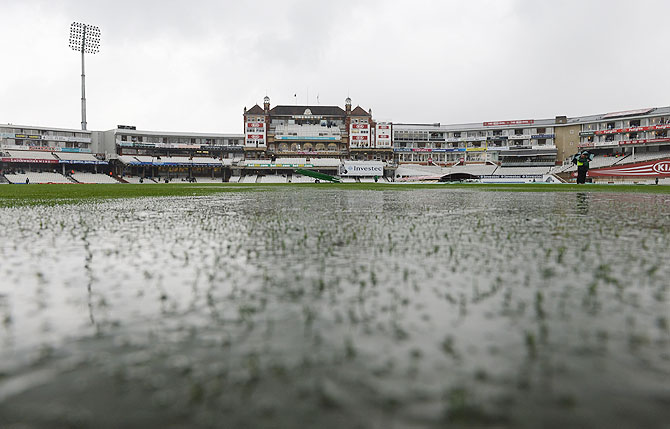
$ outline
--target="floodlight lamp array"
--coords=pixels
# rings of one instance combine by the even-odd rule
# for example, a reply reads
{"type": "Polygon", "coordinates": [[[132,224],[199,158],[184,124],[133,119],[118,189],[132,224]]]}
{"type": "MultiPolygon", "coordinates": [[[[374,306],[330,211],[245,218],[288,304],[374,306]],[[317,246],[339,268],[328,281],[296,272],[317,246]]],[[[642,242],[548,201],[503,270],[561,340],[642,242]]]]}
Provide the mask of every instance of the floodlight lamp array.
{"type": "Polygon", "coordinates": [[[73,50],[93,54],[99,52],[100,42],[100,35],[101,35],[99,27],[81,23],[73,22],[70,28],[70,32],[69,45],[73,50]]]}

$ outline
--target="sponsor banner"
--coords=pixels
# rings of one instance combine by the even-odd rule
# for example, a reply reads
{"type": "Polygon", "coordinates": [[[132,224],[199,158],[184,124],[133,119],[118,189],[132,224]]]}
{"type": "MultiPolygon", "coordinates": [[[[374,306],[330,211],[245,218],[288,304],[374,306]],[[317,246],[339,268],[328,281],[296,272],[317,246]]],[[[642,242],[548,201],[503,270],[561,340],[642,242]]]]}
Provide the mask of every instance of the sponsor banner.
{"type": "Polygon", "coordinates": [[[366,135],[353,135],[355,136],[351,136],[352,143],[354,141],[366,141],[368,140],[368,136],[366,135]]]}
{"type": "Polygon", "coordinates": [[[383,163],[374,161],[368,162],[363,161],[359,162],[350,162],[346,161],[340,166],[339,176],[369,176],[367,177],[375,176],[383,176],[384,170],[383,163]]]}
{"type": "Polygon", "coordinates": [[[623,133],[638,132],[650,131],[659,130],[666,130],[670,129],[670,124],[665,124],[661,125],[650,126],[638,127],[625,128],[602,130],[593,132],[597,135],[603,135],[623,133]]]}
{"type": "Polygon", "coordinates": [[[670,142],[670,138],[658,138],[654,139],[645,139],[629,140],[619,141],[618,144],[621,145],[640,144],[651,143],[670,142]]]}
{"type": "MultiPolygon", "coordinates": [[[[608,176],[634,177],[637,176],[670,176],[670,160],[666,159],[667,160],[653,161],[612,167],[589,170],[587,175],[591,177],[608,176]]],[[[573,174],[576,178],[576,173],[573,174]]]]}
{"type": "Polygon", "coordinates": [[[3,161],[1,162],[18,163],[26,163],[49,164],[57,164],[59,161],[55,159],[51,160],[52,159],[38,159],[20,158],[4,157],[0,159],[3,161]]]}
{"type": "Polygon", "coordinates": [[[479,152],[486,151],[487,148],[485,147],[475,148],[477,147],[473,147],[471,148],[467,148],[466,151],[469,152],[479,152]]]}
{"type": "Polygon", "coordinates": [[[340,138],[336,136],[292,136],[276,135],[274,140],[290,140],[311,141],[318,140],[322,141],[326,140],[327,141],[340,141],[340,138]]]}
{"type": "Polygon", "coordinates": [[[533,139],[550,139],[555,138],[555,134],[537,134],[530,137],[533,139]]]}
{"type": "Polygon", "coordinates": [[[212,150],[228,152],[241,152],[244,150],[243,146],[217,146],[211,145],[213,146],[200,146],[200,149],[207,150],[212,150]]]}
{"type": "Polygon", "coordinates": [[[265,124],[266,123],[256,122],[250,122],[246,124],[247,128],[264,128],[265,124]]]}
{"type": "Polygon", "coordinates": [[[8,150],[23,151],[29,151],[52,152],[72,152],[91,153],[91,149],[87,148],[65,148],[45,146],[27,146],[5,145],[1,145],[2,149],[8,150]]]}
{"type": "Polygon", "coordinates": [[[352,129],[368,129],[368,124],[352,124],[352,129]]]}
{"type": "Polygon", "coordinates": [[[535,121],[533,120],[513,120],[511,121],[499,121],[487,122],[483,122],[483,126],[497,126],[518,125],[530,125],[535,123],[535,121]]]}
{"type": "Polygon", "coordinates": [[[25,139],[40,140],[42,136],[38,135],[19,134],[14,134],[14,138],[19,139],[25,139]]]}
{"type": "Polygon", "coordinates": [[[424,152],[422,153],[429,152],[441,153],[450,152],[466,152],[466,148],[438,148],[434,149],[424,148],[393,148],[393,152],[405,152],[403,153],[412,152],[424,152]]]}
{"type": "MultiPolygon", "coordinates": [[[[87,148],[59,148],[61,152],[65,152],[82,153],[90,153],[92,152],[91,149],[87,148]]],[[[59,150],[54,150],[57,151],[59,150]]]]}
{"type": "Polygon", "coordinates": [[[263,167],[269,168],[280,167],[303,168],[307,167],[307,168],[311,167],[312,168],[315,166],[312,164],[277,164],[257,163],[246,163],[245,166],[248,167],[254,167],[258,168],[263,167]]]}
{"type": "Polygon", "coordinates": [[[70,137],[50,135],[38,135],[26,134],[4,133],[0,133],[0,138],[21,139],[36,140],[55,141],[72,142],[87,143],[91,143],[91,138],[81,137],[70,137]]]}

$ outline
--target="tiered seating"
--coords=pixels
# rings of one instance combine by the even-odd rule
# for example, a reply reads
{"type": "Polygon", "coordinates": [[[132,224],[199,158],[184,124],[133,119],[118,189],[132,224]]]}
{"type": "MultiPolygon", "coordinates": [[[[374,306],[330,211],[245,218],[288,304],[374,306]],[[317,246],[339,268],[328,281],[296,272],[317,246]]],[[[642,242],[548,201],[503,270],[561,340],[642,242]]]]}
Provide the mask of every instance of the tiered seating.
{"type": "Polygon", "coordinates": [[[221,183],[222,181],[222,179],[221,178],[203,177],[196,177],[197,184],[198,183],[221,183]]]}
{"type": "Polygon", "coordinates": [[[62,160],[71,161],[80,161],[92,163],[103,163],[91,153],[60,152],[58,153],[53,153],[56,157],[62,160]]]}
{"type": "Polygon", "coordinates": [[[139,162],[137,158],[135,156],[125,155],[118,155],[118,160],[122,163],[127,165],[131,164],[135,164],[139,162]]]}
{"type": "Polygon", "coordinates": [[[260,183],[286,183],[287,180],[286,177],[278,175],[264,175],[266,176],[261,176],[259,177],[257,182],[260,183]]]}
{"type": "Polygon", "coordinates": [[[241,178],[239,183],[256,183],[257,177],[257,175],[246,175],[248,176],[244,176],[241,178]]]}
{"type": "Polygon", "coordinates": [[[122,178],[128,182],[128,183],[137,184],[143,183],[144,184],[152,184],[157,183],[147,178],[146,178],[142,180],[144,181],[140,182],[141,177],[135,176],[125,176],[122,178]]]}
{"type": "Polygon", "coordinates": [[[9,182],[17,184],[26,183],[26,177],[30,183],[71,183],[68,178],[59,173],[47,172],[25,172],[27,173],[15,174],[5,174],[5,176],[9,182]]]}
{"type": "Polygon", "coordinates": [[[362,183],[376,183],[374,177],[360,177],[359,180],[362,183]]]}
{"type": "Polygon", "coordinates": [[[633,157],[633,155],[627,157],[625,161],[618,164],[643,162],[658,159],[666,158],[670,158],[670,151],[658,151],[656,152],[646,152],[640,153],[636,152],[633,157]]]}
{"type": "Polygon", "coordinates": [[[555,166],[550,169],[550,174],[557,174],[568,171],[572,168],[574,167],[576,169],[572,163],[567,163],[559,166],[555,166]]]}
{"type": "Polygon", "coordinates": [[[232,176],[229,178],[229,182],[232,183],[239,183],[241,178],[240,176],[232,176]]]}
{"type": "Polygon", "coordinates": [[[57,159],[53,156],[52,152],[39,151],[23,150],[7,150],[8,155],[12,158],[27,159],[48,160],[53,161],[57,159]]]}
{"type": "Polygon", "coordinates": [[[90,173],[78,172],[74,172],[71,176],[74,180],[80,183],[90,183],[103,184],[120,183],[115,179],[107,175],[103,174],[90,173]]]}
{"type": "Polygon", "coordinates": [[[132,157],[133,159],[134,157],[137,162],[146,163],[152,163],[155,158],[151,156],[140,155],[136,155],[132,157]]]}
{"type": "Polygon", "coordinates": [[[474,164],[468,164],[466,165],[460,165],[451,167],[450,172],[451,174],[456,173],[464,173],[479,176],[492,175],[498,166],[494,165],[474,164]]]}
{"type": "Polygon", "coordinates": [[[536,166],[520,167],[508,167],[500,166],[495,172],[496,175],[541,175],[548,174],[551,168],[547,166],[536,166]]]}

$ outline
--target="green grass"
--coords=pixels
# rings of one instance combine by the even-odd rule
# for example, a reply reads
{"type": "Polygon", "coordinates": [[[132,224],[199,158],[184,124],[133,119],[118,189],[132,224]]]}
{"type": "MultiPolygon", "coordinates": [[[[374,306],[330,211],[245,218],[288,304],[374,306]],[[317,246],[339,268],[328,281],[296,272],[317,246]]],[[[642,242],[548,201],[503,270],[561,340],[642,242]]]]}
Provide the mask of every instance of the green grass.
{"type": "Polygon", "coordinates": [[[267,191],[280,188],[308,188],[382,191],[395,190],[428,189],[462,189],[484,191],[532,192],[612,192],[635,193],[653,193],[670,194],[670,186],[589,184],[585,185],[559,184],[398,184],[366,183],[340,184],[325,183],[317,184],[240,184],[232,183],[210,184],[195,184],[52,184],[6,185],[0,186],[0,207],[24,205],[74,203],[94,199],[181,196],[202,196],[225,192],[240,192],[267,191]]]}

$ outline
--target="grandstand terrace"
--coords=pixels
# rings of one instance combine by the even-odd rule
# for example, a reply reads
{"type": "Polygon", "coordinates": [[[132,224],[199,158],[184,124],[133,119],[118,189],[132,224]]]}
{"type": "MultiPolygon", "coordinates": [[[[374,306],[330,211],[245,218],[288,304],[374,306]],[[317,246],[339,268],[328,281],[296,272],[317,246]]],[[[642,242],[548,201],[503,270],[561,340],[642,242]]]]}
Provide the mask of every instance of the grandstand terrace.
{"type": "Polygon", "coordinates": [[[455,125],[429,124],[393,124],[393,150],[398,164],[409,163],[446,166],[460,163],[511,162],[524,162],[528,164],[547,163],[554,164],[556,152],[554,128],[555,120],[517,120],[455,125]]]}
{"type": "Polygon", "coordinates": [[[665,167],[652,167],[653,163],[670,159],[670,107],[649,108],[577,117],[557,116],[553,119],[520,119],[449,125],[378,122],[373,118],[371,110],[353,106],[347,97],[344,107],[330,106],[270,105],[270,97],[264,97],[263,105],[244,110],[244,134],[234,134],[148,131],[121,125],[109,131],[90,131],[32,126],[0,125],[0,169],[13,177],[6,182],[20,183],[24,178],[36,184],[63,180],[67,183],[110,180],[110,176],[124,182],[140,181],[144,183],[193,181],[275,183],[309,181],[293,172],[297,167],[337,176],[343,163],[352,161],[383,162],[383,176],[391,179],[426,176],[423,172],[398,167],[410,165],[435,168],[428,176],[491,178],[506,176],[521,176],[535,180],[546,175],[556,175],[569,182],[576,168],[569,159],[580,150],[588,150],[595,155],[590,167],[595,178],[611,181],[620,172],[622,180],[628,180],[630,173],[612,168],[648,163],[649,168],[635,170],[649,177],[666,177],[665,167]],[[603,169],[615,176],[605,177],[597,171],[603,169]],[[35,180],[17,174],[33,174],[35,180]]]}
{"type": "Polygon", "coordinates": [[[374,122],[370,108],[368,112],[359,106],[352,109],[351,98],[346,98],[344,110],[338,106],[329,106],[279,105],[271,108],[270,99],[266,95],[262,107],[255,105],[250,109],[244,109],[245,142],[244,147],[246,159],[263,159],[281,157],[309,156],[312,160],[320,158],[375,160],[392,160],[392,151],[390,130],[391,124],[374,122]]]}
{"type": "Polygon", "coordinates": [[[120,177],[140,177],[144,179],[153,179],[171,182],[177,180],[198,177],[208,178],[218,182],[225,181],[230,175],[230,166],[243,156],[243,136],[238,134],[195,133],[185,132],[163,132],[138,130],[133,126],[117,126],[117,129],[106,131],[101,133],[105,149],[114,161],[115,171],[120,177]]]}

